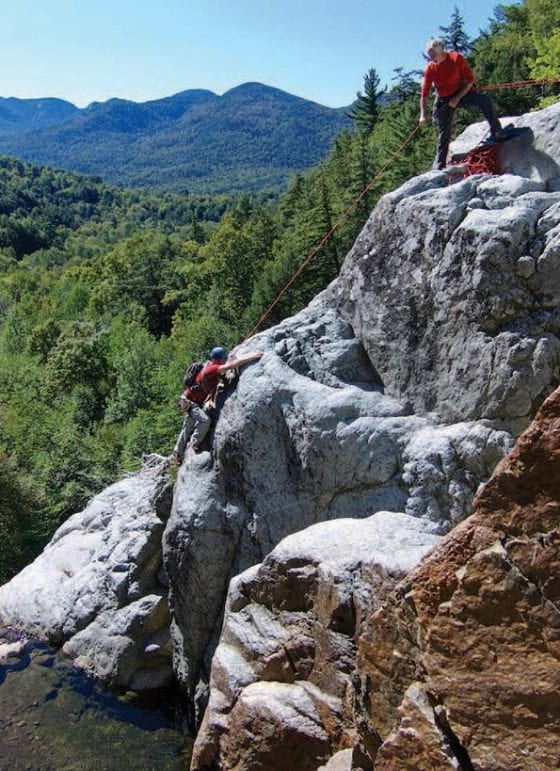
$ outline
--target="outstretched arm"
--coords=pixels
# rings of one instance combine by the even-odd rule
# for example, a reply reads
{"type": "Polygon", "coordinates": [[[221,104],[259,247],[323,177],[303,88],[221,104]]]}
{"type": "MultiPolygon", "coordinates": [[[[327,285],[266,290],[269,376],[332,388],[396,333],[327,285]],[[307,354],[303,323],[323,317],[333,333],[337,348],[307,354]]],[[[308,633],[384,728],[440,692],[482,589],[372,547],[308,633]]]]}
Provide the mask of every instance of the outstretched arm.
{"type": "Polygon", "coordinates": [[[257,352],[238,359],[233,359],[220,366],[219,370],[220,374],[227,371],[238,368],[246,364],[257,360],[261,358],[263,354],[262,352],[257,352]]]}

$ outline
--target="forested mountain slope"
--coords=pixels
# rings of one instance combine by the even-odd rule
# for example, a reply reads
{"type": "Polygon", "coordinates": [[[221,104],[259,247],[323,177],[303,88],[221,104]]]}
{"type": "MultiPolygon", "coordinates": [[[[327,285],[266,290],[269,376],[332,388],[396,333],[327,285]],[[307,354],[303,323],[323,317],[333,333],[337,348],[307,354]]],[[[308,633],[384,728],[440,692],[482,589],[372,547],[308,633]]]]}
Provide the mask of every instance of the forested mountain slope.
{"type": "Polygon", "coordinates": [[[157,190],[208,192],[279,191],[293,173],[304,171],[319,162],[327,153],[334,137],[352,122],[342,110],[331,109],[259,83],[248,83],[230,90],[220,97],[210,91],[188,90],[166,98],[139,104],[121,99],[92,104],[83,110],[61,112],[57,125],[41,124],[34,120],[27,101],[40,101],[44,112],[49,106],[50,100],[3,100],[13,111],[2,120],[2,101],[0,105],[0,152],[38,163],[97,175],[114,184],[157,190]],[[23,122],[24,108],[29,120],[23,122]]]}
{"type": "Polygon", "coordinates": [[[0,135],[17,134],[34,129],[38,129],[64,122],[78,113],[79,109],[69,102],[61,99],[50,98],[28,99],[20,99],[13,97],[5,98],[0,96],[0,135]]]}

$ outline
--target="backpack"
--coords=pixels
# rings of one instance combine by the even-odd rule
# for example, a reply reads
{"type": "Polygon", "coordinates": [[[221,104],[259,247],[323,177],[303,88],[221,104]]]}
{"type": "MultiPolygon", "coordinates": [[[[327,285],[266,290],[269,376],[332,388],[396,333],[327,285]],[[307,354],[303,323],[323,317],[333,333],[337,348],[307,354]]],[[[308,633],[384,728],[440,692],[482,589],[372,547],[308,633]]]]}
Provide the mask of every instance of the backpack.
{"type": "Polygon", "coordinates": [[[202,386],[196,383],[196,378],[199,373],[204,368],[204,362],[194,361],[186,368],[183,378],[183,385],[185,389],[198,390],[202,390],[202,386]]]}

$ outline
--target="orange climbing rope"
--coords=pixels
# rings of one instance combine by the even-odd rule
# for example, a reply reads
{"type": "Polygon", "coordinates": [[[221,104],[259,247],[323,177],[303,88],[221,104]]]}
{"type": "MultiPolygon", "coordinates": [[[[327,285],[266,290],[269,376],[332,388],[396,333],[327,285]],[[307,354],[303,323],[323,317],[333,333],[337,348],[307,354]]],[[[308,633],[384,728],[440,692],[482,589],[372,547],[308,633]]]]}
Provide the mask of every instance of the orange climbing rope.
{"type": "Polygon", "coordinates": [[[526,87],[537,86],[552,85],[550,84],[560,83],[560,77],[556,78],[549,78],[520,81],[507,83],[495,84],[489,84],[485,86],[476,86],[477,91],[484,91],[526,87]]]}
{"type": "MultiPolygon", "coordinates": [[[[356,207],[359,202],[388,168],[412,139],[421,126],[417,125],[408,135],[379,171],[353,201],[352,203],[320,241],[311,251],[296,270],[285,286],[281,289],[263,314],[241,341],[242,343],[254,334],[294,283],[305,268],[339,227],[356,207]]],[[[560,77],[556,78],[547,78],[488,85],[480,87],[476,89],[483,91],[546,85],[560,83],[560,77]]],[[[495,154],[491,153],[486,156],[480,158],[480,172],[497,173],[495,169],[495,154]]]]}
{"type": "Polygon", "coordinates": [[[348,208],[339,218],[327,233],[322,237],[319,243],[315,246],[299,266],[285,286],[280,290],[270,305],[249,332],[243,338],[242,342],[252,336],[293,284],[305,268],[334,233],[339,226],[343,223],[354,209],[375,183],[393,162],[412,139],[419,129],[421,125],[417,125],[406,137],[395,152],[390,157],[373,178],[356,197],[348,208]]]}
{"type": "Polygon", "coordinates": [[[498,144],[493,144],[485,147],[483,146],[477,147],[468,152],[462,160],[455,161],[450,164],[451,168],[463,169],[461,176],[449,179],[450,184],[473,175],[480,174],[502,174],[502,168],[498,154],[498,144]]]}

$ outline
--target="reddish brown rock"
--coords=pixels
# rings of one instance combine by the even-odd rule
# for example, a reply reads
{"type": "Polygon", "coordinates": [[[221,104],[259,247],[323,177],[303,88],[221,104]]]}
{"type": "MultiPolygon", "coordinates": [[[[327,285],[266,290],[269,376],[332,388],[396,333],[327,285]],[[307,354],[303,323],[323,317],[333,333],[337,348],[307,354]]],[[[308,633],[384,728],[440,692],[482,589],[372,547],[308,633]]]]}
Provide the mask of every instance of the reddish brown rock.
{"type": "Polygon", "coordinates": [[[471,768],[482,769],[546,769],[560,766],[560,389],[544,403],[535,420],[475,500],[474,514],[443,540],[400,585],[384,607],[372,615],[359,642],[359,665],[362,688],[361,699],[368,725],[363,734],[377,769],[471,768]]]}

